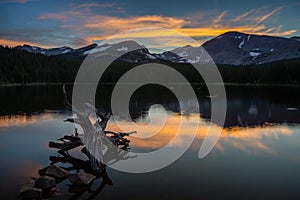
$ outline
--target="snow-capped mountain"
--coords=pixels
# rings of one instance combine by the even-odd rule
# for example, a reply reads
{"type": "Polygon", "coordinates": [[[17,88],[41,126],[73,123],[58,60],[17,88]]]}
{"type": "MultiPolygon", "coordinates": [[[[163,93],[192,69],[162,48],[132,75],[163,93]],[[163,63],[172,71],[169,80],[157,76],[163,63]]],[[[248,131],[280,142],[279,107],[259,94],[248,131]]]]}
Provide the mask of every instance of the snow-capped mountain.
{"type": "Polygon", "coordinates": [[[69,47],[63,47],[47,49],[29,45],[17,46],[16,49],[19,49],[34,53],[40,53],[48,56],[53,55],[66,58],[77,59],[82,59],[88,55],[91,54],[95,56],[114,56],[118,57],[121,54],[126,53],[120,59],[127,62],[138,63],[169,61],[175,63],[207,63],[212,62],[211,57],[216,64],[241,65],[263,64],[278,61],[293,59],[300,59],[300,42],[298,37],[287,38],[246,34],[238,32],[227,32],[206,42],[202,46],[194,47],[188,45],[183,47],[179,47],[172,50],[161,53],[150,53],[146,47],[133,41],[125,41],[113,44],[104,44],[99,46],[96,44],[89,45],[78,49],[73,49],[69,47]]]}
{"type": "Polygon", "coordinates": [[[293,39],[280,37],[266,36],[246,34],[238,32],[227,32],[211,40],[206,42],[202,45],[210,55],[213,59],[215,63],[219,64],[242,65],[257,64],[261,64],[290,59],[300,58],[300,41],[293,39]]]}
{"type": "Polygon", "coordinates": [[[176,53],[186,59],[187,62],[194,63],[205,63],[210,61],[209,57],[204,51],[203,47],[207,52],[211,57],[216,64],[240,65],[261,64],[268,63],[282,60],[286,60],[291,59],[300,58],[300,42],[297,37],[289,38],[266,36],[254,35],[237,32],[227,32],[206,42],[200,47],[194,47],[188,46],[176,48],[172,52],[176,53]]]}
{"type": "Polygon", "coordinates": [[[118,43],[112,44],[104,44],[100,46],[97,46],[93,49],[83,52],[84,55],[93,54],[97,54],[98,56],[111,55],[119,55],[124,53],[129,52],[135,49],[142,49],[146,47],[140,45],[137,43],[133,41],[123,41],[118,43]]]}
{"type": "Polygon", "coordinates": [[[187,63],[187,62],[186,58],[180,55],[175,52],[171,51],[167,51],[159,54],[154,54],[154,56],[158,59],[165,61],[169,61],[177,63],[187,63]]]}
{"type": "Polygon", "coordinates": [[[61,54],[56,55],[63,58],[74,59],[82,59],[86,56],[85,52],[87,52],[97,47],[97,44],[92,44],[90,45],[76,49],[73,49],[72,51],[62,54],[61,54]]]}
{"type": "Polygon", "coordinates": [[[211,63],[212,61],[211,57],[209,55],[204,49],[204,48],[200,46],[198,47],[193,47],[189,45],[187,45],[187,46],[175,48],[175,49],[171,51],[184,59],[186,63],[193,63],[191,64],[198,63],[203,63],[201,64],[211,63]]]}
{"type": "Polygon", "coordinates": [[[35,46],[32,46],[25,44],[22,46],[16,46],[15,48],[17,49],[26,51],[32,53],[37,53],[49,56],[53,56],[63,54],[74,51],[75,50],[69,47],[63,46],[64,47],[51,48],[47,49],[35,46]]]}
{"type": "Polygon", "coordinates": [[[73,51],[75,50],[69,47],[63,46],[64,47],[52,48],[48,49],[43,53],[46,55],[58,55],[68,53],[73,51]]]}
{"type": "Polygon", "coordinates": [[[134,41],[122,41],[122,42],[111,44],[104,44],[88,50],[82,52],[82,56],[93,55],[91,56],[100,57],[104,57],[108,56],[113,57],[117,59],[118,58],[126,62],[135,63],[145,63],[150,61],[151,60],[156,60],[157,58],[152,54],[148,51],[148,49],[134,41]]]}

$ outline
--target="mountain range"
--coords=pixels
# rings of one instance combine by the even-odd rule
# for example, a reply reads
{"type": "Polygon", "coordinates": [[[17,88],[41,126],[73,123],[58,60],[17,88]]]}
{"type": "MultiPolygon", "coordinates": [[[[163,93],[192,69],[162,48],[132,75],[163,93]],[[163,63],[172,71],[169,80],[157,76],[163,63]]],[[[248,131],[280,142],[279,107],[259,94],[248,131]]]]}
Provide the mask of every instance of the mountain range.
{"type": "Polygon", "coordinates": [[[176,48],[170,51],[166,51],[162,53],[152,53],[144,46],[132,41],[125,41],[113,44],[106,44],[99,46],[96,44],[92,44],[78,49],[74,49],[66,46],[47,49],[35,46],[26,45],[13,47],[16,49],[22,50],[33,53],[46,55],[47,56],[55,56],[72,59],[83,59],[89,54],[100,56],[111,56],[118,55],[122,52],[127,53],[120,58],[130,63],[151,62],[155,61],[158,62],[162,60],[177,63],[206,63],[212,61],[203,50],[205,49],[216,64],[221,64],[238,66],[243,65],[256,65],[294,59],[300,59],[300,37],[295,36],[290,38],[248,34],[237,32],[227,32],[208,41],[197,47],[189,46],[190,45],[176,48]],[[138,50],[131,51],[136,48],[138,50]]]}

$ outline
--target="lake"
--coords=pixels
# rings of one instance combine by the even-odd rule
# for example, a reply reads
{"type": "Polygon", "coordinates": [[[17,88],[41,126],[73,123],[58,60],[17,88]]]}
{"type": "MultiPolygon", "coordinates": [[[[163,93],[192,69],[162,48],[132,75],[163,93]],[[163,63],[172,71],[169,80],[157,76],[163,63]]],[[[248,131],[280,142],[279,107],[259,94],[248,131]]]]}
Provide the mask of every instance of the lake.
{"type": "MultiPolygon", "coordinates": [[[[113,185],[106,185],[91,198],[98,199],[225,199],[300,199],[300,100],[299,87],[277,86],[226,86],[227,102],[227,114],[222,134],[213,150],[203,159],[198,158],[199,149],[207,130],[210,116],[210,98],[215,98],[208,95],[206,87],[202,85],[193,85],[198,98],[200,113],[194,113],[193,109],[187,110],[182,114],[177,100],[169,90],[157,85],[147,85],[135,92],[130,101],[130,113],[133,120],[142,126],[149,122],[149,113],[153,114],[158,117],[163,113],[167,113],[167,122],[157,135],[150,138],[143,139],[130,136],[130,152],[149,152],[160,148],[167,144],[175,135],[180,119],[191,124],[201,115],[201,124],[198,128],[197,134],[193,143],[183,156],[167,167],[153,172],[137,174],[126,173],[107,167],[107,174],[113,185]]],[[[74,125],[63,121],[73,114],[64,107],[61,85],[49,85],[47,86],[0,87],[0,98],[1,106],[0,119],[1,149],[0,162],[0,190],[2,199],[17,199],[20,187],[32,177],[38,177],[38,170],[50,164],[52,158],[59,155],[56,150],[48,147],[49,141],[54,141],[66,134],[74,134],[74,125]]],[[[98,88],[96,103],[100,110],[110,111],[110,92],[113,86],[109,85],[104,85],[98,88]]],[[[68,180],[58,184],[60,192],[57,198],[87,199],[92,192],[85,192],[81,196],[77,196],[70,190],[68,180]]],[[[126,118],[114,116],[107,125],[107,130],[119,131],[116,122],[126,124],[126,118]]],[[[139,130],[139,134],[151,135],[157,129],[155,122],[152,127],[139,130]]],[[[96,180],[93,185],[93,190],[97,190],[102,180],[96,180]]],[[[68,84],[67,89],[70,99],[72,86],[68,84]]],[[[72,156],[81,156],[80,151],[75,151],[72,156]]],[[[189,135],[189,127],[184,133],[189,135]]],[[[182,90],[187,86],[182,85],[182,90]]],[[[128,126],[128,131],[133,131],[128,126]]],[[[177,145],[181,145],[180,140],[177,145]]]]}

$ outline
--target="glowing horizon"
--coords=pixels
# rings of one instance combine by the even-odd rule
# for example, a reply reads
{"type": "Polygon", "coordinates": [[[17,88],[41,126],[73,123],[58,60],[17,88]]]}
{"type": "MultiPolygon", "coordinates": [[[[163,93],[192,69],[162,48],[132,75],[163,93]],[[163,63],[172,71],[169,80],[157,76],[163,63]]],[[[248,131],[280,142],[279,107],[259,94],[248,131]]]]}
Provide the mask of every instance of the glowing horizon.
{"type": "MultiPolygon", "coordinates": [[[[26,44],[47,48],[62,46],[68,46],[74,48],[85,46],[100,40],[105,40],[111,36],[126,30],[131,29],[147,27],[159,27],[172,29],[192,38],[196,40],[200,45],[205,41],[229,31],[236,31],[251,34],[279,36],[283,37],[288,36],[296,36],[299,32],[297,24],[297,9],[300,5],[297,1],[287,0],[285,2],[261,5],[258,0],[251,3],[252,6],[237,7],[234,2],[224,4],[220,2],[214,6],[196,1],[191,1],[189,6],[174,2],[175,8],[171,11],[165,11],[164,5],[158,6],[155,11],[151,11],[148,4],[119,1],[107,3],[93,1],[87,2],[79,1],[75,3],[69,3],[63,2],[54,4],[50,1],[11,0],[7,0],[1,3],[0,14],[2,18],[0,37],[0,44],[7,46],[14,46],[26,44]]],[[[128,38],[147,38],[159,36],[164,36],[169,37],[163,32],[151,32],[129,35],[128,38]]],[[[171,46],[181,46],[185,44],[175,43],[171,46]]]]}

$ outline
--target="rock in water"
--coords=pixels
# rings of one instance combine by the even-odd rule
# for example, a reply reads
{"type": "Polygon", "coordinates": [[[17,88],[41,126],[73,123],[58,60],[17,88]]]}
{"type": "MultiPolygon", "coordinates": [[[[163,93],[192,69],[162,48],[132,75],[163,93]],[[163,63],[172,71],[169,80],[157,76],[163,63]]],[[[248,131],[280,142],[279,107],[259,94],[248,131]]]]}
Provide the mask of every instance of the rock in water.
{"type": "Polygon", "coordinates": [[[45,189],[50,189],[56,186],[56,180],[53,178],[49,176],[43,176],[35,180],[34,185],[36,188],[45,189]]]}
{"type": "Polygon", "coordinates": [[[23,199],[41,199],[42,197],[42,189],[36,188],[34,188],[34,180],[32,180],[28,182],[23,185],[20,190],[20,197],[23,199]]]}
{"type": "Polygon", "coordinates": [[[70,175],[69,177],[69,181],[74,185],[86,185],[92,182],[96,177],[94,175],[83,172],[78,172],[80,173],[70,175]]]}
{"type": "Polygon", "coordinates": [[[32,188],[28,189],[22,192],[20,195],[22,199],[42,199],[42,189],[35,188],[32,188]]]}
{"type": "Polygon", "coordinates": [[[67,178],[70,174],[69,172],[55,165],[51,165],[47,167],[39,170],[39,174],[42,176],[46,175],[49,176],[60,179],[61,180],[63,180],[67,178]]]}

